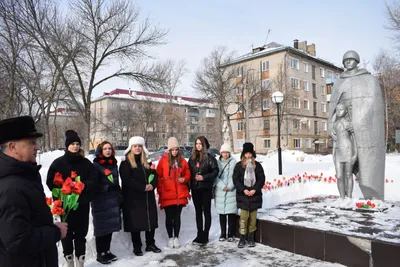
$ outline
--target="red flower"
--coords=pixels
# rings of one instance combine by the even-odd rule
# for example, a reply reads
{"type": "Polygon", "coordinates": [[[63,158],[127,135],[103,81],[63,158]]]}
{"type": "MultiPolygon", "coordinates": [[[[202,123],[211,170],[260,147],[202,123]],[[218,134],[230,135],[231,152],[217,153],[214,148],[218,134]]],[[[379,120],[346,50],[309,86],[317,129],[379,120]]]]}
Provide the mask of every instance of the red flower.
{"type": "Polygon", "coordinates": [[[112,173],[111,172],[109,169],[105,169],[104,172],[105,175],[108,176],[112,173]]]}
{"type": "Polygon", "coordinates": [[[62,187],[61,192],[66,195],[70,194],[72,191],[73,186],[74,188],[74,184],[71,178],[69,176],[65,181],[62,187]]]}
{"type": "Polygon", "coordinates": [[[103,155],[101,154],[97,156],[100,158],[103,158],[103,155]]]}
{"type": "Polygon", "coordinates": [[[78,176],[75,171],[71,171],[71,178],[74,179],[78,176]]]}
{"type": "Polygon", "coordinates": [[[77,181],[72,189],[72,192],[78,195],[80,195],[85,186],[84,183],[77,181]]]}
{"type": "Polygon", "coordinates": [[[113,164],[113,160],[109,159],[108,161],[110,165],[113,164]]]}
{"type": "Polygon", "coordinates": [[[52,203],[52,198],[50,198],[46,197],[46,203],[49,207],[52,203]]]}
{"type": "Polygon", "coordinates": [[[103,165],[105,163],[105,159],[104,161],[103,159],[98,162],[103,165]]]}
{"type": "Polygon", "coordinates": [[[64,209],[60,207],[56,206],[54,206],[51,212],[52,212],[53,215],[58,215],[60,216],[64,214],[64,209]]]}
{"type": "Polygon", "coordinates": [[[358,208],[362,208],[364,204],[363,202],[357,202],[356,205],[358,208]]]}
{"type": "Polygon", "coordinates": [[[57,172],[56,172],[53,182],[54,185],[59,186],[60,186],[64,184],[64,180],[61,173],[57,172]]]}
{"type": "Polygon", "coordinates": [[[54,206],[58,207],[62,207],[62,202],[59,198],[58,200],[56,200],[53,202],[54,206]]]}
{"type": "Polygon", "coordinates": [[[150,169],[154,170],[156,168],[154,163],[152,163],[150,167],[150,169]]]}
{"type": "Polygon", "coordinates": [[[200,168],[200,162],[197,162],[196,164],[196,168],[200,168]]]}

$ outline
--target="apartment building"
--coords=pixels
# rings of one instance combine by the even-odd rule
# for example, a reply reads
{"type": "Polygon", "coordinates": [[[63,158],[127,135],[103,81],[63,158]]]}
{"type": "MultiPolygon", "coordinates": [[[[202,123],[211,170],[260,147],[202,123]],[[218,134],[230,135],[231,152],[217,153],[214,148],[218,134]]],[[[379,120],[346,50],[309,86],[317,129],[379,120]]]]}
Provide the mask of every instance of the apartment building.
{"type": "Polygon", "coordinates": [[[138,135],[145,138],[148,150],[157,150],[158,148],[167,144],[167,139],[171,136],[177,137],[181,145],[186,145],[193,146],[197,136],[204,135],[207,137],[211,145],[216,147],[220,145],[221,136],[219,112],[212,103],[203,99],[180,96],[175,96],[171,97],[167,95],[147,92],[129,90],[125,89],[116,89],[112,91],[105,93],[100,97],[92,101],[91,107],[92,117],[91,138],[93,147],[105,140],[109,141],[116,145],[127,146],[130,137],[138,135]]]}
{"type": "Polygon", "coordinates": [[[321,153],[328,152],[331,147],[327,130],[328,106],[328,95],[334,80],[344,69],[317,57],[315,44],[307,45],[306,41],[301,42],[294,40],[293,47],[280,45],[274,42],[262,47],[255,48],[249,53],[238,58],[223,66],[236,72],[236,78],[234,82],[238,85],[236,93],[236,102],[229,107],[232,114],[237,110],[239,111],[231,117],[235,152],[240,151],[244,142],[249,141],[255,144],[256,151],[261,154],[277,148],[278,128],[276,105],[271,100],[272,92],[281,91],[284,95],[284,100],[281,105],[281,145],[282,149],[300,150],[311,153],[321,153]]]}
{"type": "Polygon", "coordinates": [[[83,137],[85,132],[85,125],[82,119],[77,110],[69,108],[57,108],[49,113],[49,129],[50,149],[65,149],[65,132],[71,129],[75,130],[79,135],[79,136],[83,137]]]}

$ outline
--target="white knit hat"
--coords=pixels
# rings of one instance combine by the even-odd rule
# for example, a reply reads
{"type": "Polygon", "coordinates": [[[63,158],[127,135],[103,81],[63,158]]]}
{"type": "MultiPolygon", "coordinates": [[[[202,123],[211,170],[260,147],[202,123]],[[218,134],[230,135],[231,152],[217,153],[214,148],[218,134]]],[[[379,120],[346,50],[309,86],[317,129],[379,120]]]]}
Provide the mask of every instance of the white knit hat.
{"type": "Polygon", "coordinates": [[[145,146],[145,141],[143,137],[137,136],[135,136],[130,138],[128,148],[125,150],[124,155],[127,155],[130,151],[132,147],[132,145],[142,145],[142,148],[147,157],[150,154],[145,146]]]}
{"type": "Polygon", "coordinates": [[[178,138],[172,137],[171,136],[168,140],[168,150],[172,149],[173,148],[179,148],[179,143],[177,139],[178,138]]]}
{"type": "Polygon", "coordinates": [[[228,152],[231,153],[231,148],[229,144],[228,143],[224,143],[221,147],[220,149],[220,153],[224,152],[228,152]]]}

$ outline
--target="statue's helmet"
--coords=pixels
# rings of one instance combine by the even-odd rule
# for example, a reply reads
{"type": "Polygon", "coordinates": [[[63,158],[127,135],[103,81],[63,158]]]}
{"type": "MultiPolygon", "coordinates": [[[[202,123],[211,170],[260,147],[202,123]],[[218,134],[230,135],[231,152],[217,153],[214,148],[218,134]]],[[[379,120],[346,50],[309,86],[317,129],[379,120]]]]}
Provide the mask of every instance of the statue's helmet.
{"type": "Polygon", "coordinates": [[[344,61],[347,59],[353,59],[357,61],[357,63],[360,63],[360,58],[357,52],[353,50],[351,50],[347,51],[343,56],[343,58],[342,62],[344,65],[344,61]]]}

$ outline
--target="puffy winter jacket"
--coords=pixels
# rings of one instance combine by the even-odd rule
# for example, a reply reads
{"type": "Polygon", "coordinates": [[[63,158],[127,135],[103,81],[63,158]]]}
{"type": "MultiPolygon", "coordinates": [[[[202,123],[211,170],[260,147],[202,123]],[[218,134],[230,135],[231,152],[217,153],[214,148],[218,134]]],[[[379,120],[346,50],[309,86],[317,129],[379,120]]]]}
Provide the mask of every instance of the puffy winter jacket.
{"type": "Polygon", "coordinates": [[[236,163],[236,160],[232,157],[225,159],[221,158],[217,160],[219,169],[219,174],[216,179],[215,186],[215,196],[216,210],[218,214],[232,214],[237,213],[236,193],[236,189],[233,182],[233,174],[236,163]],[[229,191],[224,191],[225,187],[229,187],[229,191]]]}
{"type": "Polygon", "coordinates": [[[207,153],[207,157],[201,161],[190,158],[188,163],[190,168],[191,176],[191,181],[190,185],[192,190],[208,188],[212,188],[219,171],[217,161],[210,153],[207,153]],[[196,181],[195,177],[198,173],[203,176],[204,181],[196,181]]]}
{"type": "Polygon", "coordinates": [[[265,176],[264,171],[262,166],[259,162],[255,161],[256,166],[255,171],[255,175],[256,181],[253,187],[248,187],[244,185],[244,180],[245,168],[243,168],[241,162],[237,163],[234,170],[233,179],[237,192],[236,196],[238,208],[252,211],[261,208],[263,200],[262,197],[262,188],[265,182],[265,176]],[[246,189],[250,191],[254,189],[257,192],[252,196],[247,196],[243,193],[246,189]]]}
{"type": "Polygon", "coordinates": [[[168,158],[168,152],[166,152],[163,157],[159,162],[157,168],[158,179],[157,191],[159,195],[159,200],[160,208],[162,209],[165,207],[173,205],[184,205],[188,204],[189,190],[187,185],[190,181],[190,173],[189,166],[185,159],[182,158],[178,164],[178,169],[169,167],[168,158]],[[184,183],[178,183],[178,177],[185,178],[184,183]]]}

